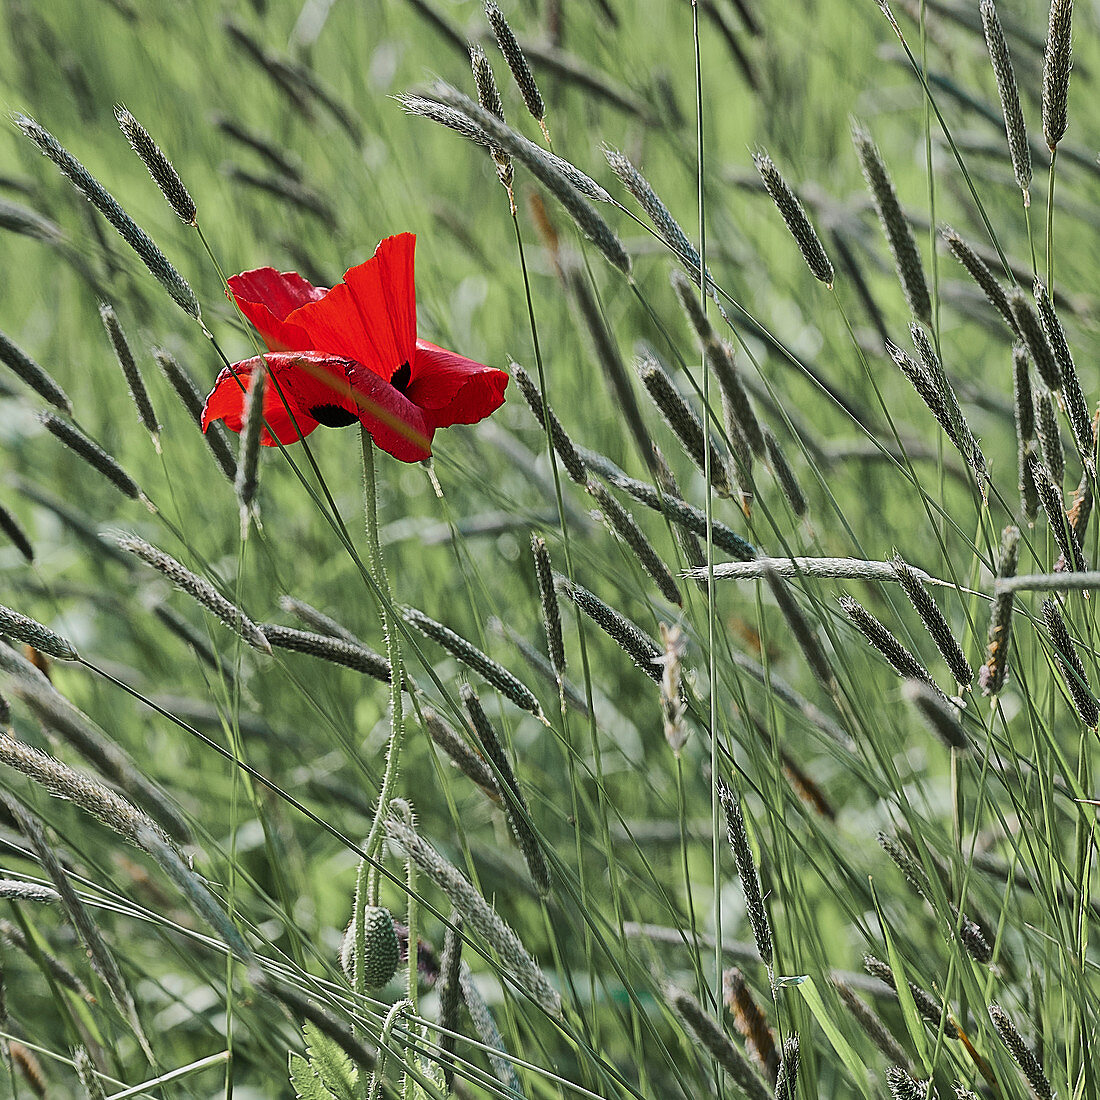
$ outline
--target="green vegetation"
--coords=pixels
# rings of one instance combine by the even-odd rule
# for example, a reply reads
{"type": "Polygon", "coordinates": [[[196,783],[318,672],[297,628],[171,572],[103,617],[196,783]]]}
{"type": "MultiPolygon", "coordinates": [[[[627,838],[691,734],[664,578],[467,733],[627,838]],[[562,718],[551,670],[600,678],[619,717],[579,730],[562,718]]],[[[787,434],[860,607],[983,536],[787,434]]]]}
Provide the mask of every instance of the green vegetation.
{"type": "Polygon", "coordinates": [[[478,0],[3,2],[0,88],[14,121],[0,132],[0,606],[0,1040],[0,1096],[603,1097],[1097,1097],[1096,730],[1098,711],[1096,459],[1098,162],[1096,11],[935,1],[864,6],[533,0],[503,8],[520,42],[503,57],[478,0]],[[418,335],[511,374],[505,405],[482,422],[438,431],[430,463],[398,462],[354,427],[319,430],[237,469],[238,435],[198,431],[195,406],[223,367],[262,350],[225,290],[224,275],[269,265],[331,288],[387,236],[416,232],[418,335]],[[144,126],[179,175],[150,173],[144,126]],[[491,68],[508,124],[492,114],[491,68]]]}

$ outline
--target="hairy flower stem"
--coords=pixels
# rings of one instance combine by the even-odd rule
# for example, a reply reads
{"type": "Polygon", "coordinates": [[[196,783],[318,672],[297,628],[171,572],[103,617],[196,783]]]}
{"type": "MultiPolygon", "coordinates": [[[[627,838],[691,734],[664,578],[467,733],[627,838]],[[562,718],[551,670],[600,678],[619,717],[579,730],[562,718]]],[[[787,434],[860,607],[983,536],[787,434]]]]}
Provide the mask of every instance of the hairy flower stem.
{"type": "Polygon", "coordinates": [[[401,689],[401,656],[391,597],[378,534],[376,481],[373,442],[365,429],[362,434],[364,471],[365,520],[368,546],[368,562],[379,595],[381,615],[391,671],[390,700],[391,727],[385,770],[373,820],[364,848],[368,858],[360,863],[356,892],[354,917],[356,965],[355,989],[361,994],[363,978],[362,968],[365,907],[378,905],[378,877],[369,873],[369,861],[377,856],[383,840],[383,823],[397,778],[404,729],[401,689]],[[368,881],[363,889],[365,876],[368,881]]]}

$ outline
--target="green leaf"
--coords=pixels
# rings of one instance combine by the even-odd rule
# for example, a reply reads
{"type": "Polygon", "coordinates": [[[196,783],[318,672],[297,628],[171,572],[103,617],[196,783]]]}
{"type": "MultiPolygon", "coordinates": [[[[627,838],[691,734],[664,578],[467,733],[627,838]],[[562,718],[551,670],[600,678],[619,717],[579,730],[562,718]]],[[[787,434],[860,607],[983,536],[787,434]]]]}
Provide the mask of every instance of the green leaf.
{"type": "Polygon", "coordinates": [[[289,1072],[290,1082],[294,1088],[296,1097],[300,1100],[336,1100],[332,1093],[326,1088],[305,1058],[298,1054],[292,1052],[289,1057],[289,1072]]]}
{"type": "Polygon", "coordinates": [[[306,1023],[303,1028],[310,1066],[336,1100],[357,1100],[356,1086],[358,1075],[357,1071],[346,1054],[334,1041],[323,1034],[312,1023],[306,1023]]]}

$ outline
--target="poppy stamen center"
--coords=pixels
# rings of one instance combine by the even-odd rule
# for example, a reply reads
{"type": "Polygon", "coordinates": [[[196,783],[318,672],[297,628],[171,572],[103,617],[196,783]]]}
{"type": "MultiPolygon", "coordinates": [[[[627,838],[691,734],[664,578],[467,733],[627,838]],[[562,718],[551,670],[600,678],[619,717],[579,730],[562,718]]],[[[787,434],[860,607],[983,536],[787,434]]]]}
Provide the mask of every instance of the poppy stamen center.
{"type": "Polygon", "coordinates": [[[404,362],[391,374],[390,384],[401,393],[405,393],[410,382],[411,374],[410,363],[404,362]]]}
{"type": "Polygon", "coordinates": [[[334,428],[348,426],[359,421],[358,416],[342,407],[334,404],[325,404],[312,407],[308,411],[311,417],[323,426],[334,428]]]}

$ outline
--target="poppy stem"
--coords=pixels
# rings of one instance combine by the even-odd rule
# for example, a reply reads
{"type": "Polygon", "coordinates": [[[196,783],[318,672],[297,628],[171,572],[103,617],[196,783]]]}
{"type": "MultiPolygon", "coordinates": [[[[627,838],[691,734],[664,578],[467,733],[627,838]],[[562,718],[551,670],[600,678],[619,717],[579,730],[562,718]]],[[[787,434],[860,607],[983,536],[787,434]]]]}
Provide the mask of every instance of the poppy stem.
{"type": "Polygon", "coordinates": [[[365,526],[368,546],[368,565],[379,597],[380,609],[390,669],[390,707],[391,729],[384,773],[373,820],[364,847],[367,857],[361,862],[357,879],[353,925],[355,936],[355,989],[362,993],[363,974],[362,955],[365,948],[363,941],[364,913],[366,906],[378,906],[379,876],[372,870],[368,875],[368,867],[380,851],[383,838],[383,822],[392,798],[398,774],[404,727],[401,688],[403,680],[400,648],[390,591],[378,533],[377,496],[373,441],[365,429],[361,433],[364,473],[365,526]]]}

